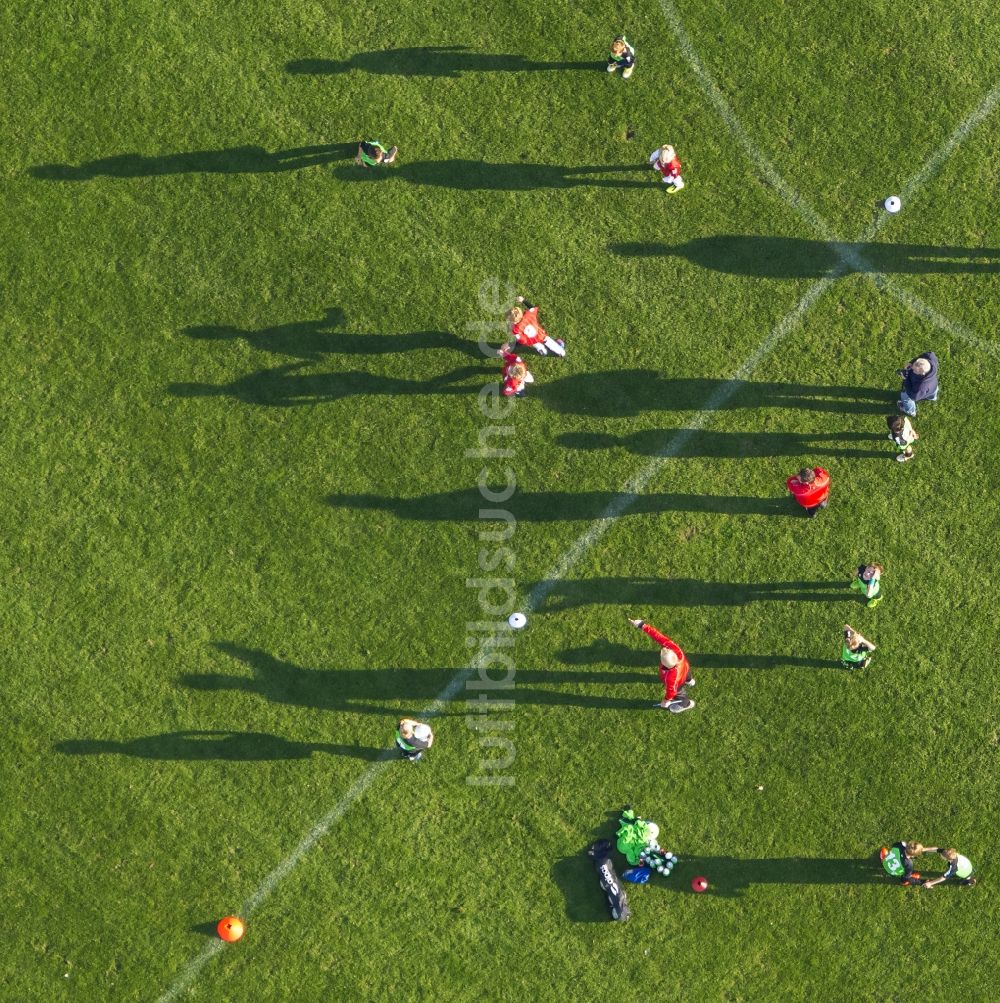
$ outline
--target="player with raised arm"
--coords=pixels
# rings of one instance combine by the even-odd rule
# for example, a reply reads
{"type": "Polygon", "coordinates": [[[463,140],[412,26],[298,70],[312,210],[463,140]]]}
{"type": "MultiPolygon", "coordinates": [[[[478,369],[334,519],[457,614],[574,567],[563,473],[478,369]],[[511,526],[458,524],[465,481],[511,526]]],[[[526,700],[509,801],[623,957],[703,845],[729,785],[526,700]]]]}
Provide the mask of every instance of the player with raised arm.
{"type": "Polygon", "coordinates": [[[695,681],[690,675],[690,667],[688,661],[681,648],[672,640],[641,620],[628,618],[631,624],[645,633],[660,646],[660,677],[664,687],[664,699],[655,705],[660,708],[669,710],[673,713],[680,713],[693,708],[696,704],[686,693],[684,689],[685,685],[695,686],[695,681]]]}

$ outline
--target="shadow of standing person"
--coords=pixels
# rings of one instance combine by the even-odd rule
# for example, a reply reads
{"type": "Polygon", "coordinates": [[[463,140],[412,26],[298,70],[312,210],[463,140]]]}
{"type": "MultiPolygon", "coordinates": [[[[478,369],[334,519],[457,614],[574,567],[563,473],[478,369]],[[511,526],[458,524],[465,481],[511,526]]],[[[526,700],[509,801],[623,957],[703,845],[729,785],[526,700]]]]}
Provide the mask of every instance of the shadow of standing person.
{"type": "Polygon", "coordinates": [[[910,244],[835,242],[794,237],[743,235],[717,235],[698,238],[676,245],[640,242],[612,244],[609,249],[618,256],[643,258],[662,257],[681,257],[702,268],[735,275],[777,279],[815,279],[833,276],[844,270],[846,260],[855,264],[848,271],[859,271],[858,265],[862,260],[868,267],[862,270],[869,273],[913,274],[1000,273],[1000,248],[910,244]]]}
{"type": "Polygon", "coordinates": [[[294,322],[255,330],[246,330],[222,325],[194,326],[183,329],[183,334],[194,339],[212,341],[243,340],[255,350],[296,357],[308,361],[318,361],[329,354],[392,354],[419,349],[439,349],[452,350],[474,358],[485,358],[477,343],[447,331],[423,331],[408,333],[384,334],[370,333],[360,334],[341,332],[335,330],[344,324],[345,314],[341,308],[331,307],[326,310],[323,319],[294,322]]]}
{"type": "Polygon", "coordinates": [[[79,165],[61,164],[38,165],[29,168],[28,174],[36,179],[55,181],[86,181],[101,177],[120,179],[199,173],[223,174],[258,173],[276,173],[326,165],[353,157],[357,143],[316,145],[269,152],[257,145],[218,150],[193,151],[151,156],[129,153],[89,161],[79,165]]]}
{"type": "Polygon", "coordinates": [[[67,740],[56,743],[55,750],[66,755],[98,755],[109,754],[154,760],[177,760],[266,761],[308,759],[316,752],[357,758],[373,762],[381,758],[386,750],[350,745],[299,742],[264,733],[211,730],[186,730],[117,741],[87,739],[67,740]]]}
{"type": "Polygon", "coordinates": [[[494,163],[468,159],[408,161],[403,160],[384,173],[366,172],[350,166],[339,166],[332,171],[337,179],[356,184],[389,184],[401,181],[410,184],[469,191],[518,191],[560,189],[579,187],[602,188],[649,188],[651,182],[604,177],[600,175],[644,173],[644,165],[600,165],[571,167],[536,163],[494,163]]]}
{"type": "Polygon", "coordinates": [[[604,65],[598,61],[555,61],[549,62],[533,60],[521,54],[486,53],[473,50],[466,45],[444,46],[404,47],[355,53],[347,59],[339,60],[312,58],[294,60],[286,63],[286,71],[292,74],[333,75],[356,70],[372,74],[414,77],[458,77],[465,73],[477,73],[600,70],[604,65]]]}
{"type": "Polygon", "coordinates": [[[245,404],[276,407],[286,407],[335,402],[352,396],[391,395],[474,395],[481,387],[484,370],[476,367],[464,367],[426,379],[405,379],[358,371],[327,373],[300,373],[301,362],[253,373],[227,384],[173,383],[166,388],[171,395],[184,398],[203,397],[230,397],[245,404]],[[459,383],[472,377],[479,377],[477,384],[459,383]]]}

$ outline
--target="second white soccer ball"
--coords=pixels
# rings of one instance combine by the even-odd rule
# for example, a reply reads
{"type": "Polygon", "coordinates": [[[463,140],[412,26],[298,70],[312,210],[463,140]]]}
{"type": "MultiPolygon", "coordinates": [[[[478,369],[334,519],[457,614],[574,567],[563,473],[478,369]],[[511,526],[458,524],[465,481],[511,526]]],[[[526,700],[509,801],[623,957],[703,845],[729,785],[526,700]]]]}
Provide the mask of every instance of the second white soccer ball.
{"type": "Polygon", "coordinates": [[[526,625],[527,619],[524,613],[520,612],[513,612],[508,618],[508,623],[510,627],[516,630],[522,629],[526,625]]]}
{"type": "Polygon", "coordinates": [[[887,198],[884,203],[884,207],[887,212],[891,214],[897,214],[901,209],[901,199],[897,196],[894,195],[887,198]]]}

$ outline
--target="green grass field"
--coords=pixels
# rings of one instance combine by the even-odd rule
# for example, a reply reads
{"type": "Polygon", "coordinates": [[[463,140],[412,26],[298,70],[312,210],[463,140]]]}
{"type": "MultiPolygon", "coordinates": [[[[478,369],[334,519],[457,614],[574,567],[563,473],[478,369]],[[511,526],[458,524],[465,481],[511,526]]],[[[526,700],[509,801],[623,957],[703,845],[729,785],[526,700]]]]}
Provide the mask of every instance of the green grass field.
{"type": "Polygon", "coordinates": [[[5,480],[2,625],[7,679],[0,763],[0,998],[13,1001],[374,1000],[978,1001],[996,998],[998,739],[996,570],[1000,235],[997,161],[1000,21],[991,3],[630,0],[609,7],[540,0],[401,2],[142,0],[129,4],[13,3],[0,12],[4,212],[0,218],[5,480]],[[478,395],[500,372],[477,348],[477,326],[502,319],[490,289],[527,293],[569,357],[528,359],[537,383],[501,420],[485,417],[478,395]],[[673,876],[629,889],[633,921],[612,925],[584,850],[625,802],[659,823],[662,843],[682,858],[673,876]],[[470,579],[509,574],[530,625],[514,637],[512,704],[480,716],[472,672],[484,613],[470,579]],[[977,888],[902,889],[883,878],[872,853],[900,837],[957,847],[977,864],[977,888]],[[903,363],[928,348],[941,358],[941,400],[919,406],[916,460],[896,465],[884,433],[903,363]],[[698,680],[691,714],[661,714],[656,648],[625,617],[645,617],[685,647],[698,680]],[[830,509],[807,521],[786,497],[783,480],[806,462],[830,469],[834,484],[830,509]],[[435,709],[436,744],[417,767],[388,758],[397,719],[435,709]],[[660,142],[677,146],[688,188],[667,198],[645,160],[660,142]],[[879,645],[869,669],[848,674],[836,660],[845,620],[879,645]],[[846,585],[862,560],[883,563],[885,601],[868,611],[846,585]],[[351,160],[361,137],[400,145],[398,164],[366,175],[351,160]],[[631,81],[602,72],[609,39],[624,29],[639,51],[631,81]],[[517,520],[506,557],[480,535],[500,529],[479,510],[499,507],[517,520]],[[248,919],[244,941],[221,949],[213,924],[229,912],[248,919]],[[511,457],[483,461],[473,451],[497,426],[511,457]],[[488,490],[517,482],[504,506],[484,501],[477,483],[485,463],[488,490]],[[892,192],[905,195],[897,218],[876,208],[892,192]]]}

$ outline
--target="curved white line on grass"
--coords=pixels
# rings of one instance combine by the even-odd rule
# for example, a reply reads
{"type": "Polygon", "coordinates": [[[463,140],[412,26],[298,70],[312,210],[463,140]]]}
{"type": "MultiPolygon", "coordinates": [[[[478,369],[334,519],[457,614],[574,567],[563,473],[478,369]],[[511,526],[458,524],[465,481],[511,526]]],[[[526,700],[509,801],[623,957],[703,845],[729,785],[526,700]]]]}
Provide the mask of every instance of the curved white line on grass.
{"type": "MultiPolygon", "coordinates": [[[[687,428],[677,435],[630,480],[597,520],[581,535],[527,598],[525,608],[534,611],[546,598],[558,580],[565,577],[649,485],[667,459],[677,455],[696,433],[705,427],[714,412],[731,398],[739,386],[797,325],[828,288],[854,266],[846,260],[844,266],[810,285],[803,296],[772,330],[757,349],[706,402],[687,428]]],[[[367,769],[332,808],[309,831],[298,844],[264,879],[244,905],[241,915],[248,917],[267,900],[281,882],[346,813],[391,762],[393,750],[386,750],[384,757],[367,769]]],[[[226,946],[218,939],[209,944],[188,963],[169,988],[158,999],[158,1003],[171,1003],[192,984],[206,964],[226,946]]],[[[999,89],[992,93],[990,107],[977,109],[978,118],[966,127],[961,126],[928,163],[936,169],[978,122],[986,116],[995,104],[999,89]]],[[[432,717],[457,696],[473,670],[461,668],[421,716],[432,717]]],[[[912,190],[918,178],[922,184],[931,173],[926,165],[902,191],[912,190]]],[[[861,239],[873,237],[885,220],[879,218],[861,239]]],[[[476,662],[487,652],[485,645],[476,657],[476,662]]],[[[950,323],[938,315],[937,323],[950,323]]],[[[702,68],[703,79],[710,81],[702,68]]],[[[783,188],[787,187],[775,172],[783,188]]]]}
{"type": "MultiPolygon", "coordinates": [[[[789,206],[816,231],[850,269],[866,276],[877,288],[890,294],[900,303],[945,331],[987,353],[1000,356],[1000,346],[977,336],[961,325],[946,318],[884,273],[878,272],[856,248],[837,240],[829,225],[795,188],[791,186],[753,141],[701,60],[671,0],[660,0],[661,8],[682,53],[698,80],[711,105],[743,148],[748,158],[789,206]]],[[[1000,85],[996,85],[955,128],[949,136],[902,188],[900,194],[904,201],[933,177],[952,153],[993,111],[1000,100],[1000,85]]],[[[854,243],[868,244],[892,217],[880,215],[854,243]]]]}

